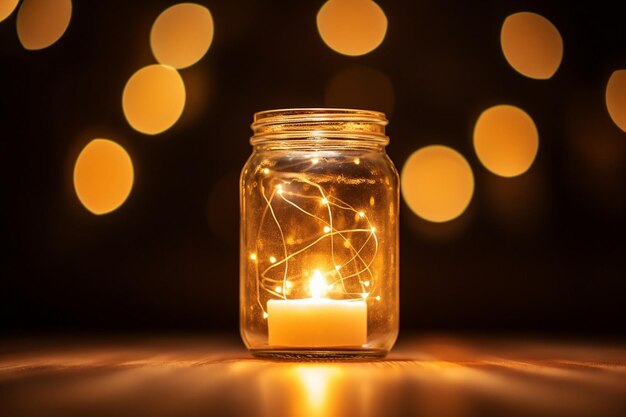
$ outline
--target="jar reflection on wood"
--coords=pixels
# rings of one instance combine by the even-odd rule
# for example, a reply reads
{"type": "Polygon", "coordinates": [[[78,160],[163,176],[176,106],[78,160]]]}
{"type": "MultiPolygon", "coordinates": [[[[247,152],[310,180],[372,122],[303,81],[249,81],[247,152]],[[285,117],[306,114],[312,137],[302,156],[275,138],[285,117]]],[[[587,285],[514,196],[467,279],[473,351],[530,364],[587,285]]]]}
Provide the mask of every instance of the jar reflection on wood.
{"type": "Polygon", "coordinates": [[[241,172],[240,328],[243,340],[252,353],[258,356],[291,357],[382,357],[392,348],[398,333],[398,229],[399,181],[397,172],[384,150],[389,140],[385,133],[386,119],[384,114],[372,111],[340,109],[291,109],[266,111],[255,114],[251,141],[254,151],[241,172]]]}

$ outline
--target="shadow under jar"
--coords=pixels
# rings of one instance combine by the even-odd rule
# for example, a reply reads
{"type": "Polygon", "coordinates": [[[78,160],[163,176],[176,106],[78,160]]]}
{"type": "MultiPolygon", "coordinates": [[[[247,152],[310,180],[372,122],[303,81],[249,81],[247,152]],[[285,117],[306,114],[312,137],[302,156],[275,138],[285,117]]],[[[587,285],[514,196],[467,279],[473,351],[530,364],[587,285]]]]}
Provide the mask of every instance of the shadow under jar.
{"type": "Polygon", "coordinates": [[[254,151],[242,170],[240,188],[241,223],[240,229],[240,330],[244,343],[255,356],[300,359],[384,357],[397,339],[399,312],[398,275],[398,226],[399,180],[397,171],[384,150],[390,139],[385,134],[386,119],[383,113],[362,110],[313,108],[274,110],[255,113],[252,128],[254,133],[250,141],[254,151]]]}

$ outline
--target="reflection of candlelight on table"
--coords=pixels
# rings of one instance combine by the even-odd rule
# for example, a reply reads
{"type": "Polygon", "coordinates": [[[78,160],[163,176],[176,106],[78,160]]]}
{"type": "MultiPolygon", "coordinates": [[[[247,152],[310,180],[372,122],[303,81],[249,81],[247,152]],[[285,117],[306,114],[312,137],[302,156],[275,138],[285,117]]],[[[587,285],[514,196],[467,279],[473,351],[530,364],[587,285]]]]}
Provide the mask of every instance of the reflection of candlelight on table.
{"type": "Polygon", "coordinates": [[[121,417],[143,415],[162,416],[183,415],[189,417],[215,415],[284,417],[341,416],[365,415],[442,417],[499,416],[585,417],[589,416],[622,417],[626,414],[626,347],[625,343],[551,342],[524,339],[431,337],[423,334],[416,338],[406,335],[388,360],[357,362],[296,363],[251,359],[237,340],[200,337],[152,337],[83,339],[79,338],[3,340],[0,346],[0,416],[40,417],[110,415],[121,417]]]}
{"type": "Polygon", "coordinates": [[[294,407],[294,415],[307,416],[320,416],[332,414],[333,402],[338,402],[334,395],[332,385],[342,376],[342,369],[325,364],[302,364],[293,368],[290,377],[294,383],[299,383],[300,389],[295,391],[296,397],[301,399],[302,406],[294,407]]]}

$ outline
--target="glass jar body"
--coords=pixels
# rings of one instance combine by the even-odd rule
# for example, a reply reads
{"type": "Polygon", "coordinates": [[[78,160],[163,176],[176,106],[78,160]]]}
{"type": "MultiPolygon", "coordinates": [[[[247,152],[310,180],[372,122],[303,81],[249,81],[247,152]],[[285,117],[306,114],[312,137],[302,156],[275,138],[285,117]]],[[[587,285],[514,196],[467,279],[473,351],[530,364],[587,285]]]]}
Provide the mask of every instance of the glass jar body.
{"type": "Polygon", "coordinates": [[[242,171],[240,189],[241,216],[240,257],[240,331],[245,344],[252,353],[258,356],[303,358],[332,357],[360,358],[385,356],[397,338],[399,313],[398,274],[398,173],[381,145],[358,140],[317,137],[268,142],[257,145],[242,171]]]}

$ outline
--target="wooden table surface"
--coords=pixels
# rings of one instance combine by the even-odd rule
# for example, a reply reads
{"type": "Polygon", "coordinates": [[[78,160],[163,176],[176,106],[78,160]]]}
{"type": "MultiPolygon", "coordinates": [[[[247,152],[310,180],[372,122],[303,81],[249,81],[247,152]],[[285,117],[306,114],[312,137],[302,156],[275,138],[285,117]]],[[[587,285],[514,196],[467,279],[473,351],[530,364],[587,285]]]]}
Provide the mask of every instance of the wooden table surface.
{"type": "Polygon", "coordinates": [[[129,338],[47,338],[11,339],[0,342],[0,417],[69,416],[264,416],[439,416],[626,416],[626,343],[556,342],[518,338],[466,338],[447,336],[402,337],[388,359],[368,362],[282,362],[253,359],[237,339],[212,337],[142,337],[129,338]]]}

